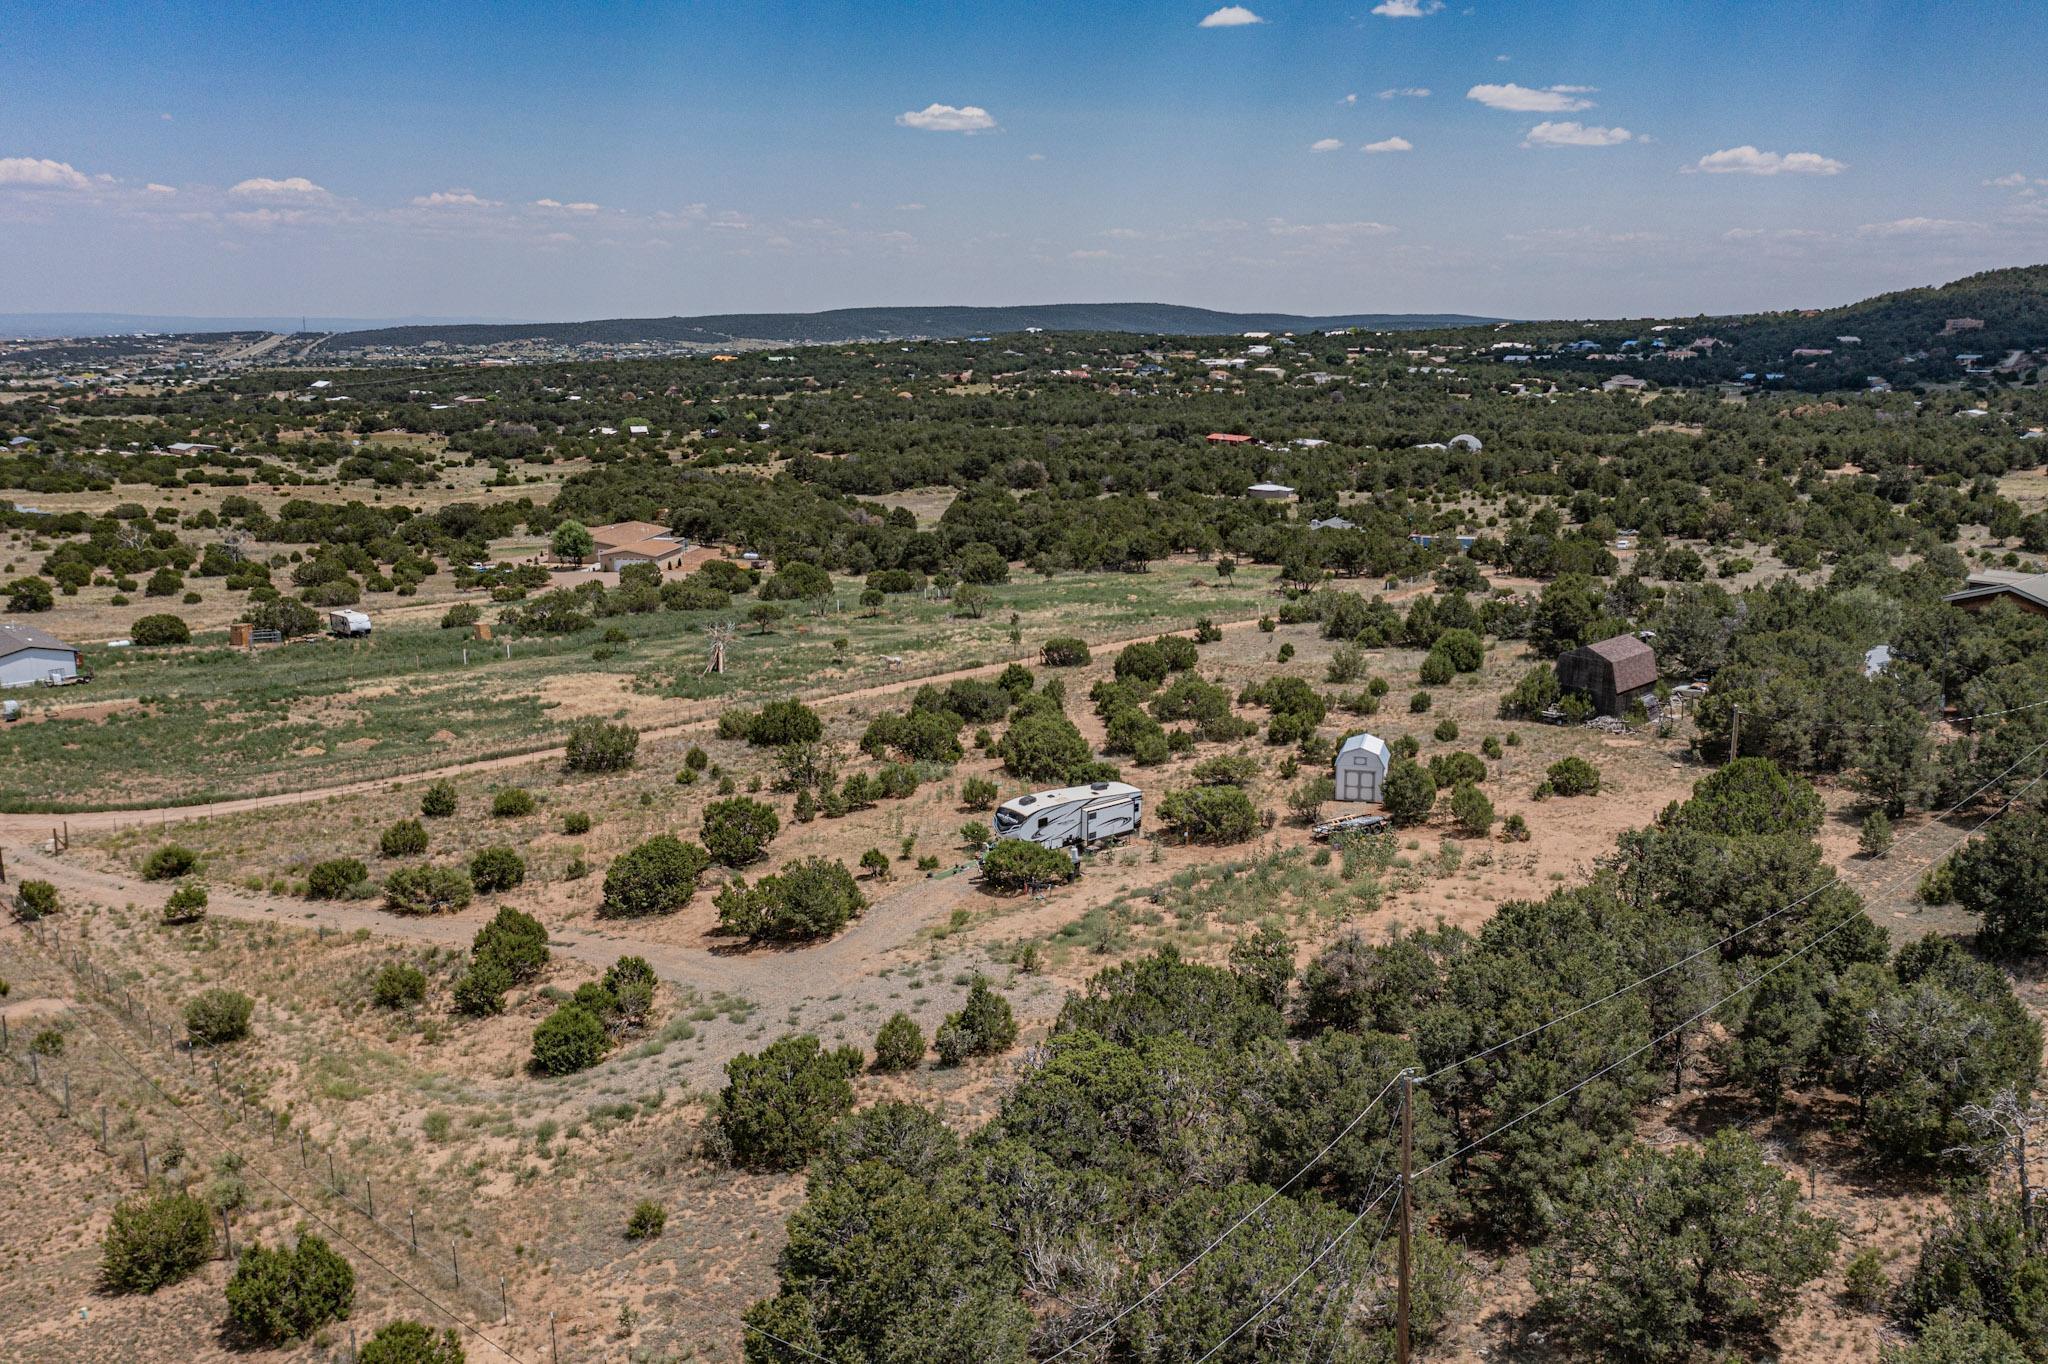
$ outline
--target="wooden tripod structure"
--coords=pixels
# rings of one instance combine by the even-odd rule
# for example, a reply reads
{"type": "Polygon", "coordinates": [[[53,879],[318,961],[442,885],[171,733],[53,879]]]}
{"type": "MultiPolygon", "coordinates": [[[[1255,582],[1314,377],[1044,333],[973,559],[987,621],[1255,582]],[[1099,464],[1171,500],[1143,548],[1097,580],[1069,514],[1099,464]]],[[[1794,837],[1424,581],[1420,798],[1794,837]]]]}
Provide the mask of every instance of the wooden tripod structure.
{"type": "Polygon", "coordinates": [[[708,674],[722,674],[726,671],[727,651],[736,634],[735,627],[728,621],[711,626],[708,630],[709,653],[704,672],[708,674]]]}

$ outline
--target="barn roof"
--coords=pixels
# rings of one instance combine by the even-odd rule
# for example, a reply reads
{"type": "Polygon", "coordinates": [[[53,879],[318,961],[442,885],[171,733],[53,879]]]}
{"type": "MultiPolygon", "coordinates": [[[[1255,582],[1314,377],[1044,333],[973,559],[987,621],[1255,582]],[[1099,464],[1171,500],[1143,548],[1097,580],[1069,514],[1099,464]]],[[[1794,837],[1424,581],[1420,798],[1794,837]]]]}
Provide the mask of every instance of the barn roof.
{"type": "Polygon", "coordinates": [[[1339,746],[1338,755],[1362,750],[1376,758],[1382,766],[1387,764],[1390,754],[1385,741],[1377,736],[1367,733],[1349,735],[1339,746]]]}
{"type": "Polygon", "coordinates": [[[12,622],[0,622],[0,658],[31,649],[51,649],[75,652],[74,646],[64,642],[34,626],[12,622]]]}
{"type": "Polygon", "coordinates": [[[1621,635],[1584,646],[1582,651],[1597,657],[1609,666],[1613,674],[1616,691],[1628,691],[1653,685],[1658,677],[1654,652],[1647,643],[1633,635],[1621,635]]]}

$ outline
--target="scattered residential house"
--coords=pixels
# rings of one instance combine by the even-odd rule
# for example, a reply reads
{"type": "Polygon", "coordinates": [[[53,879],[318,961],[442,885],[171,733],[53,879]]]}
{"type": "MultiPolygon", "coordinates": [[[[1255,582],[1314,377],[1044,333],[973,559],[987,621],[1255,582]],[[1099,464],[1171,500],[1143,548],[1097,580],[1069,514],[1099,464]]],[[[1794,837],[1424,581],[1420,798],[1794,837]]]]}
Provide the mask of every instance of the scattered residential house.
{"type": "Polygon", "coordinates": [[[1228,444],[1240,444],[1249,443],[1254,439],[1248,435],[1231,433],[1213,432],[1206,435],[1206,440],[1211,443],[1228,444]]]}
{"type": "Polygon", "coordinates": [[[642,424],[634,424],[627,427],[627,433],[632,436],[643,436],[649,434],[649,426],[642,424]]]}
{"type": "Polygon", "coordinates": [[[221,447],[210,444],[191,442],[175,442],[165,447],[167,453],[180,454],[193,454],[217,450],[221,447]]]}
{"type": "Polygon", "coordinates": [[[1604,381],[1601,386],[1604,391],[1618,391],[1623,390],[1640,391],[1646,387],[1647,380],[1624,374],[1617,374],[1604,381]]]}
{"type": "Polygon", "coordinates": [[[1290,486],[1269,482],[1262,482],[1251,485],[1247,490],[1247,495],[1256,500],[1275,501],[1290,500],[1296,496],[1296,490],[1290,486]]]}
{"type": "Polygon", "coordinates": [[[1480,451],[1483,447],[1483,443],[1476,435],[1468,434],[1461,434],[1451,438],[1448,443],[1451,447],[1463,449],[1472,452],[1480,451]]]}
{"type": "Polygon", "coordinates": [[[1579,647],[1558,657],[1555,673],[1562,690],[1587,695],[1598,713],[1618,718],[1632,702],[1652,694],[1658,677],[1654,652],[1648,643],[1633,635],[1622,635],[1579,647]]]}
{"type": "Polygon", "coordinates": [[[1826,348],[1796,348],[1791,352],[1792,358],[1813,358],[1829,356],[1833,353],[1832,349],[1826,348]]]}
{"type": "Polygon", "coordinates": [[[36,627],[12,622],[0,622],[0,689],[38,685],[60,685],[77,680],[82,668],[82,657],[77,649],[36,627]]]}
{"type": "Polygon", "coordinates": [[[1982,570],[1969,575],[1964,590],[1944,596],[1944,600],[1970,612],[1980,611],[1993,602],[2006,601],[2031,614],[2048,615],[2048,573],[2026,573],[2009,570],[1982,570]]]}
{"type": "Polygon", "coordinates": [[[1311,530],[1351,530],[1356,529],[1355,523],[1340,515],[1321,519],[1311,519],[1308,525],[1311,530]]]}
{"type": "Polygon", "coordinates": [[[1875,677],[1887,670],[1893,661],[1892,647],[1888,643],[1874,646],[1867,651],[1864,657],[1863,672],[1866,677],[1875,677]]]}
{"type": "Polygon", "coordinates": [[[1368,732],[1347,737],[1340,746],[1334,759],[1335,799],[1346,802],[1380,802],[1383,798],[1383,785],[1391,760],[1388,744],[1368,732]]]}

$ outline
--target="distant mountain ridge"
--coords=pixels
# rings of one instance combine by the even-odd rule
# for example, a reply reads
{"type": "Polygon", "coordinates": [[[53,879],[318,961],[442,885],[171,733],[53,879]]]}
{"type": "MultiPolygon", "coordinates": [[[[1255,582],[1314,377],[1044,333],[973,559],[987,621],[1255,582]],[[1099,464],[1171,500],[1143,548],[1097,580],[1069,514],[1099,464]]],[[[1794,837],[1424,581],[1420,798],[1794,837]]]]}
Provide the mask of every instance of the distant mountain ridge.
{"type": "Polygon", "coordinates": [[[689,343],[715,346],[745,342],[807,344],[898,339],[941,339],[1038,329],[1047,331],[1155,333],[1165,335],[1236,335],[1247,331],[1306,332],[1357,327],[1378,330],[1419,330],[1484,324],[1495,319],[1458,314],[1357,314],[1317,316],[1276,313],[1238,313],[1160,303],[1075,304],[848,308],[811,313],[745,313],[524,324],[396,326],[346,332],[330,338],[321,349],[332,351],[442,343],[460,347],[530,340],[567,344],[689,343]]]}
{"type": "Polygon", "coordinates": [[[0,338],[55,339],[152,333],[183,335],[254,332],[297,332],[303,327],[312,332],[341,332],[405,326],[461,324],[502,319],[409,317],[391,318],[352,318],[312,315],[198,316],[100,312],[65,312],[57,313],[0,313],[0,338]]]}

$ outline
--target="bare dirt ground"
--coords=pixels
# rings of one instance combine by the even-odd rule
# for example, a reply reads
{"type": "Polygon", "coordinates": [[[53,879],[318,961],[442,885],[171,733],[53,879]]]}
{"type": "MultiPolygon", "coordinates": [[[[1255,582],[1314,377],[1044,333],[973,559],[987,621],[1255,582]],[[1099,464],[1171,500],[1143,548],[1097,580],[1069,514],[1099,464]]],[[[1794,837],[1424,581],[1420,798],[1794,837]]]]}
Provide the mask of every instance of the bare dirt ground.
{"type": "MultiPolygon", "coordinates": [[[[145,1319],[167,1358],[217,1358],[222,1264],[146,1303],[99,1297],[90,1284],[111,1203],[141,1179],[130,1141],[167,1139],[184,1122],[191,1169],[211,1168],[197,1095],[214,1083],[113,1004],[107,981],[165,1026],[197,988],[230,983],[259,1001],[253,1038],[232,1049],[214,1099],[234,1106],[237,1147],[292,1196],[252,1178],[249,1231],[275,1239],[307,1216],[295,1196],[369,1251],[385,1252],[401,1198],[434,1244],[460,1247],[472,1286],[444,1304],[527,1359],[543,1358],[550,1310],[566,1358],[735,1358],[737,1313],[771,1286],[783,1219],[802,1197],[801,1178],[738,1175],[703,1153],[705,1105],[730,1057],[793,1030],[863,1046],[898,1008],[931,1032],[982,971],[1010,997],[1030,1042],[1048,1027],[1066,993],[1104,965],[1166,942],[1213,960],[1244,927],[1270,917],[1289,924],[1303,959],[1338,932],[1380,935],[1441,919],[1476,930],[1503,899],[1537,897],[1586,874],[1622,830],[1640,825],[1705,773],[1688,753],[1686,726],[1663,740],[1498,721],[1495,700],[1530,662],[1516,646],[1500,646],[1480,673],[1437,689],[1428,714],[1407,712],[1420,654],[1375,650],[1368,667],[1394,684],[1375,718],[1332,714],[1326,735],[1356,726],[1419,741],[1422,757],[1514,735],[1484,785],[1500,813],[1525,816],[1531,841],[1462,839],[1436,824],[1403,833],[1392,867],[1362,896],[1287,814],[1278,751],[1255,739],[1241,747],[1267,764],[1253,796],[1278,819],[1254,845],[1183,848],[1153,834],[1094,856],[1080,882],[1035,898],[994,897],[962,873],[960,781],[1000,772],[978,753],[914,795],[839,819],[796,825],[761,753],[713,737],[714,706],[644,732],[636,769],[594,778],[562,774],[557,750],[197,809],[71,816],[68,850],[37,849],[50,817],[0,817],[10,877],[47,876],[65,900],[57,931],[93,965],[81,975],[11,928],[0,931],[11,1018],[59,1019],[75,1084],[132,1122],[109,1152],[21,1074],[19,1042],[0,1067],[21,1118],[0,1133],[0,1166],[53,1191],[46,1200],[17,1178],[1,1184],[0,1261],[34,1291],[0,1299],[0,1330],[31,1359],[116,1359],[145,1319]],[[869,846],[892,856],[890,879],[864,882],[873,907],[834,940],[798,949],[744,949],[714,933],[716,873],[682,913],[650,922],[597,919],[598,867],[654,831],[694,837],[713,782],[674,782],[691,745],[785,818],[767,866],[800,852],[854,860],[869,846]],[[456,782],[462,814],[430,825],[434,861],[510,843],[529,860],[528,884],[449,916],[401,919],[372,902],[307,902],[296,890],[311,859],[375,855],[377,830],[416,811],[420,783],[442,775],[456,782]],[[593,1070],[554,1081],[524,1073],[528,1036],[555,999],[626,953],[647,957],[663,982],[653,1025],[593,1070]],[[452,1018],[447,994],[474,932],[504,903],[547,922],[555,961],[491,1020],[452,1018]],[[213,892],[208,922],[170,930],[155,921],[167,888],[139,879],[141,858],[171,838],[200,851],[213,892]],[[431,980],[425,1007],[394,1014],[367,1006],[367,979],[389,961],[416,963],[431,980]],[[1601,767],[1599,795],[1537,802],[1530,794],[1547,765],[1570,752],[1601,767]],[[144,1054],[180,1106],[113,1082],[115,1048],[144,1054]],[[626,1211],[647,1196],[668,1204],[669,1229],[652,1244],[623,1240],[626,1211]],[[537,814],[504,822],[484,816],[492,789],[515,781],[538,797],[537,814]],[[346,1190],[375,1186],[381,1222],[323,1188],[321,1154],[332,1153],[346,1190]],[[903,839],[942,864],[931,877],[898,857],[903,839]],[[499,1326],[489,1290],[501,1273],[512,1321],[499,1326]],[[593,816],[586,836],[559,831],[568,810],[593,816]]],[[[1932,1191],[1872,1186],[1838,1146],[1824,1114],[1735,1112],[1714,1092],[1691,1089],[1645,1119],[1648,1140],[1683,1140],[1733,1120],[1766,1138],[1845,1228],[1845,1243],[1906,1256],[1934,1208],[1932,1191]]],[[[1828,852],[1898,938],[1961,927],[1911,898],[1918,875],[1963,829],[1905,821],[1893,856],[1858,861],[1848,793],[1829,789],[1828,852]]],[[[1513,1332],[1527,1267],[1512,1257],[1475,1282],[1475,1306],[1429,1357],[1464,1361],[1551,1358],[1513,1332]]],[[[1281,669],[1320,681],[1332,647],[1305,627],[1265,634],[1240,621],[1201,653],[1200,674],[1236,688],[1281,669]]],[[[1780,1341],[1786,1359],[1866,1364],[1876,1357],[1877,1320],[1842,1304],[1833,1276],[1814,1286],[1780,1341]]],[[[914,1097],[966,1128],[992,1110],[1010,1062],[858,1081],[861,1098],[914,1097]]],[[[812,695],[832,739],[848,751],[867,721],[925,683],[993,674],[993,665],[812,695]]],[[[401,1312],[439,1320],[417,1294],[362,1260],[361,1329],[401,1312]]],[[[1070,713],[1093,740],[1102,736],[1083,699],[1121,641],[1098,646],[1094,665],[1067,675],[1070,713]]],[[[1134,773],[1150,793],[1184,783],[1188,758],[1134,773]]],[[[328,1332],[311,1357],[346,1358],[346,1328],[328,1332]]]]}

